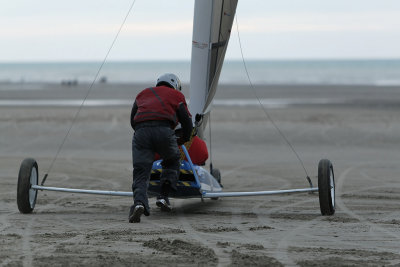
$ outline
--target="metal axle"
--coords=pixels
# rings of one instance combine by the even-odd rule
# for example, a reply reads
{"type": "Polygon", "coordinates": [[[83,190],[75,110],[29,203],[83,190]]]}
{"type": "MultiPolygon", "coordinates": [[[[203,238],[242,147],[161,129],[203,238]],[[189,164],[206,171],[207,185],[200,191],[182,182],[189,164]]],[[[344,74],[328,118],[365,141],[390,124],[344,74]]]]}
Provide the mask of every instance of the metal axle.
{"type": "Polygon", "coordinates": [[[134,193],[130,192],[113,191],[97,190],[92,190],[78,189],[66,188],[52,187],[48,187],[36,185],[32,185],[31,188],[34,189],[39,190],[56,191],[74,193],[92,194],[101,195],[121,196],[128,196],[132,197],[134,193]]]}
{"type": "MultiPolygon", "coordinates": [[[[284,190],[266,191],[244,192],[222,192],[218,193],[204,192],[202,193],[203,198],[228,197],[254,196],[271,195],[279,194],[296,193],[313,192],[317,192],[319,188],[305,188],[301,189],[294,189],[284,190]]],[[[127,196],[132,197],[134,193],[130,192],[114,191],[97,190],[75,189],[70,188],[48,187],[36,185],[32,185],[31,188],[37,190],[57,191],[64,192],[74,193],[93,194],[99,195],[120,196],[127,196]]]]}
{"type": "Polygon", "coordinates": [[[296,193],[313,192],[317,192],[319,189],[315,187],[313,188],[293,189],[284,190],[266,191],[243,192],[218,192],[220,193],[205,192],[203,193],[203,197],[207,198],[226,197],[231,197],[252,196],[272,195],[281,194],[296,193]]]}

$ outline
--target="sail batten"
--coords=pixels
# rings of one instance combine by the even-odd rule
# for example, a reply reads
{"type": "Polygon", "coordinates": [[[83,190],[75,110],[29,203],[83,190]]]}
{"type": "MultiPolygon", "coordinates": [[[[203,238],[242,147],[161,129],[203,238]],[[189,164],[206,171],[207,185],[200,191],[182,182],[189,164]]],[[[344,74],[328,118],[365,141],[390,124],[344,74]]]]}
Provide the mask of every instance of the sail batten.
{"type": "MultiPolygon", "coordinates": [[[[220,74],[222,67],[230,35],[238,0],[196,0],[195,5],[193,29],[192,54],[191,63],[190,90],[190,110],[193,115],[200,113],[204,113],[206,117],[211,108],[211,104],[216,92],[220,74]]],[[[202,134],[202,131],[206,125],[207,119],[199,133],[202,134]]]]}

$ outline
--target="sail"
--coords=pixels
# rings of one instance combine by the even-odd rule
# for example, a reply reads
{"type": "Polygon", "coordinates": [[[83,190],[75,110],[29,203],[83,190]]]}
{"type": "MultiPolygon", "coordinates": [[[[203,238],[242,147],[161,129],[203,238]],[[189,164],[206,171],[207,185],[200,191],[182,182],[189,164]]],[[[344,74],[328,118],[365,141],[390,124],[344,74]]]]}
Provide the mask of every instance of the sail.
{"type": "Polygon", "coordinates": [[[195,5],[193,27],[192,52],[191,61],[190,88],[190,111],[193,116],[196,114],[205,114],[205,119],[199,132],[200,138],[206,124],[212,101],[216,92],[219,78],[229,40],[238,0],[195,0],[195,5]]]}

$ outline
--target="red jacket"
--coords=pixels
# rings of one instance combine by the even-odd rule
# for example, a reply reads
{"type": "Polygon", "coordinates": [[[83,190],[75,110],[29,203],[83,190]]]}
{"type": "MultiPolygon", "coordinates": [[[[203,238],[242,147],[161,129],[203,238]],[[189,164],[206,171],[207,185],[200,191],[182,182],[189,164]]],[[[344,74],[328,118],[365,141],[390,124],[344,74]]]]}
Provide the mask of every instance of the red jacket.
{"type": "Polygon", "coordinates": [[[138,123],[146,121],[152,121],[167,120],[171,122],[174,129],[180,121],[179,114],[179,109],[181,102],[183,104],[188,116],[191,117],[190,113],[187,108],[187,106],[184,95],[180,92],[172,88],[165,86],[154,87],[145,89],[138,94],[132,111],[131,122],[132,126],[138,123]],[[137,108],[137,110],[133,109],[137,108]]]}
{"type": "MultiPolygon", "coordinates": [[[[188,152],[193,164],[200,165],[205,165],[205,163],[208,158],[208,152],[206,144],[203,140],[196,136],[194,136],[192,142],[191,146],[189,147],[188,152]]],[[[158,160],[161,158],[160,157],[156,152],[154,160],[158,160]]],[[[184,160],[187,160],[185,156],[184,160]]]]}
{"type": "MultiPolygon", "coordinates": [[[[188,152],[191,159],[194,164],[199,165],[205,165],[205,163],[208,158],[208,152],[206,143],[203,140],[196,136],[194,136],[192,142],[191,146],[189,148],[188,152]]],[[[186,158],[186,156],[184,160],[188,160],[186,158]]]]}

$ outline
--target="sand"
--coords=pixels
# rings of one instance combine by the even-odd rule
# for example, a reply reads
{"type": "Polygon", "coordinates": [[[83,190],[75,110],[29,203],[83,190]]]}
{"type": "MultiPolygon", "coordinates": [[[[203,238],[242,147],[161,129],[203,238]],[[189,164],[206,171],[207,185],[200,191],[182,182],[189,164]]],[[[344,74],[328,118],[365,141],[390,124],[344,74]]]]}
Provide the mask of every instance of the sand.
{"type": "MultiPolygon", "coordinates": [[[[39,192],[36,207],[32,214],[19,214],[16,202],[17,178],[20,164],[25,157],[33,157],[38,161],[40,178],[47,171],[68,128],[76,111],[77,107],[29,106],[0,106],[0,265],[5,266],[199,266],[350,266],[400,266],[400,182],[400,89],[394,87],[350,86],[258,86],[256,89],[261,98],[284,100],[304,100],[297,104],[268,109],[269,114],[300,155],[312,180],[315,185],[319,159],[328,158],[333,162],[336,182],[336,213],[333,217],[320,216],[318,194],[298,194],[263,197],[226,198],[215,201],[195,199],[172,199],[172,213],[161,213],[151,198],[151,217],[143,217],[141,224],[128,224],[128,213],[132,198],[48,192],[39,192]]],[[[304,171],[293,153],[258,106],[235,107],[222,105],[214,107],[212,115],[212,156],[214,166],[221,169],[224,191],[240,191],[303,188],[308,186],[304,171]]],[[[132,131],[129,124],[130,105],[117,105],[108,107],[84,107],[78,117],[62,150],[49,175],[46,185],[77,188],[128,191],[131,185],[131,143],[132,131]]],[[[0,100],[80,99],[88,86],[67,87],[51,84],[0,84],[0,100]]],[[[88,99],[133,99],[142,85],[107,85],[95,86],[88,99]]],[[[221,100],[224,95],[232,99],[255,99],[250,90],[242,86],[223,86],[216,97],[221,100]]]]}

